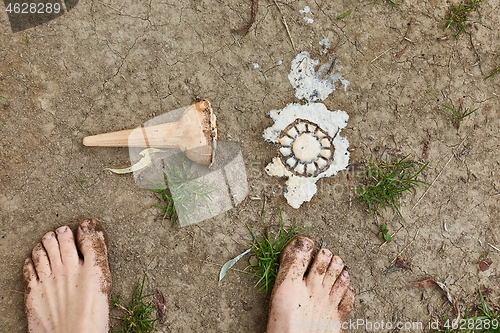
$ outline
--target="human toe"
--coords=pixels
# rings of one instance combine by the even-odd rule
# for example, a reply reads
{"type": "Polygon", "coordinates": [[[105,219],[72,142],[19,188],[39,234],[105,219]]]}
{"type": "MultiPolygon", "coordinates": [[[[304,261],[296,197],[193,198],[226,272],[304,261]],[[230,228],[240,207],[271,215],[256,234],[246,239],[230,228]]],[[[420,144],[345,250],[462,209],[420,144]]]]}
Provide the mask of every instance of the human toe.
{"type": "Polygon", "coordinates": [[[322,287],[325,276],[331,260],[333,256],[331,251],[323,248],[319,250],[315,256],[312,264],[308,274],[307,273],[306,281],[307,285],[314,287],[322,287]]]}
{"type": "Polygon", "coordinates": [[[33,249],[32,253],[33,263],[36,273],[39,279],[43,279],[51,275],[51,269],[49,259],[42,243],[38,243],[33,249]]]}
{"type": "Polygon", "coordinates": [[[341,301],[338,306],[339,315],[341,320],[344,321],[346,320],[349,314],[352,310],[354,306],[354,304],[355,298],[353,289],[350,285],[349,287],[346,291],[341,301]]]}
{"type": "Polygon", "coordinates": [[[343,270],[340,274],[335,282],[332,287],[330,293],[330,298],[331,302],[337,305],[340,304],[344,296],[349,289],[350,287],[350,277],[347,271],[343,270]]]}
{"type": "Polygon", "coordinates": [[[338,256],[332,256],[327,269],[324,276],[323,285],[328,288],[331,288],[334,284],[342,272],[345,266],[345,265],[342,259],[338,256]]]}
{"type": "Polygon", "coordinates": [[[62,263],[61,258],[61,254],[58,241],[54,232],[51,231],[47,233],[42,237],[42,244],[46,251],[49,260],[50,266],[52,270],[57,269],[62,263]]]}
{"type": "Polygon", "coordinates": [[[280,267],[276,281],[278,285],[286,279],[290,279],[293,281],[302,281],[305,273],[310,263],[314,246],[314,242],[309,238],[302,236],[297,236],[286,246],[281,255],[280,267]]]}
{"type": "Polygon", "coordinates": [[[104,235],[100,228],[96,219],[88,218],[81,221],[80,222],[78,227],[77,238],[79,248],[84,257],[84,261],[90,262],[94,262],[100,260],[99,257],[103,258],[107,258],[107,250],[104,235]]]}
{"type": "Polygon", "coordinates": [[[77,265],[79,260],[73,233],[68,226],[63,226],[56,229],[57,239],[59,243],[61,260],[64,265],[69,266],[73,266],[77,265]]]}
{"type": "Polygon", "coordinates": [[[25,261],[23,269],[23,275],[28,288],[30,288],[31,284],[37,281],[38,277],[34,266],[31,258],[27,258],[25,261]]]}

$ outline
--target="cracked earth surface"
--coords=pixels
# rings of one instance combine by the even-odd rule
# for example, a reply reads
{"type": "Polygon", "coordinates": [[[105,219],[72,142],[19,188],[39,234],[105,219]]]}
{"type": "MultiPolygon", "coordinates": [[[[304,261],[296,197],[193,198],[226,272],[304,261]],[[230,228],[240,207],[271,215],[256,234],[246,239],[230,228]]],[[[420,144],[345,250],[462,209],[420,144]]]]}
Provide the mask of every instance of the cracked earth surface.
{"type": "MultiPolygon", "coordinates": [[[[478,302],[477,289],[480,284],[493,289],[492,299],[498,301],[500,253],[489,245],[500,247],[499,109],[500,74],[484,81],[484,77],[500,66],[500,5],[494,0],[481,4],[467,33],[457,38],[443,29],[450,4],[435,0],[426,0],[395,7],[364,0],[278,2],[296,49],[292,46],[275,3],[261,0],[255,22],[246,36],[230,32],[245,25],[250,17],[250,1],[82,1],[70,12],[46,24],[12,34],[5,11],[0,14],[0,95],[6,97],[0,103],[0,236],[0,326],[4,332],[26,332],[26,321],[23,314],[22,262],[46,231],[91,215],[101,220],[109,235],[114,294],[128,295],[144,271],[148,277],[148,288],[159,288],[166,295],[167,319],[160,332],[264,332],[268,302],[265,293],[255,291],[249,275],[232,270],[219,286],[216,279],[222,264],[248,247],[246,223],[256,230],[278,222],[278,207],[282,208],[285,222],[317,227],[309,232],[319,245],[323,241],[348,264],[357,298],[351,318],[375,321],[428,321],[456,314],[438,290],[406,289],[407,284],[430,277],[446,282],[452,294],[469,308],[478,302]],[[351,83],[346,92],[339,88],[324,102],[330,110],[344,109],[351,117],[343,133],[350,141],[351,163],[359,165],[385,154],[411,154],[414,159],[430,162],[424,176],[428,182],[438,179],[419,202],[423,188],[402,199],[403,220],[389,210],[377,218],[367,215],[360,202],[349,203],[349,188],[362,182],[357,171],[318,181],[318,194],[297,211],[288,206],[281,193],[285,180],[267,177],[262,169],[277,153],[277,148],[263,141],[261,131],[273,123],[265,114],[296,100],[287,77],[291,60],[301,51],[309,51],[314,58],[325,59],[319,41],[327,37],[342,67],[342,75],[351,83]],[[239,143],[243,152],[250,185],[250,198],[266,198],[264,217],[260,216],[264,201],[249,199],[243,209],[236,209],[191,227],[171,229],[152,206],[158,203],[154,195],[135,186],[131,176],[117,176],[101,170],[110,164],[128,161],[128,149],[83,147],[83,136],[135,127],[157,115],[192,103],[202,98],[209,98],[217,115],[221,140],[239,143]],[[457,131],[442,103],[458,107],[461,98],[465,106],[479,111],[467,117],[457,131]],[[377,232],[384,222],[395,232],[394,241],[382,246],[377,232]],[[398,255],[414,268],[390,273],[385,272],[398,255]],[[482,273],[477,263],[486,251],[494,264],[482,273]],[[299,10],[309,6],[314,23],[308,25],[299,10]],[[335,17],[352,9],[352,14],[340,21],[335,17]]],[[[244,269],[244,260],[235,267],[244,269]]]]}

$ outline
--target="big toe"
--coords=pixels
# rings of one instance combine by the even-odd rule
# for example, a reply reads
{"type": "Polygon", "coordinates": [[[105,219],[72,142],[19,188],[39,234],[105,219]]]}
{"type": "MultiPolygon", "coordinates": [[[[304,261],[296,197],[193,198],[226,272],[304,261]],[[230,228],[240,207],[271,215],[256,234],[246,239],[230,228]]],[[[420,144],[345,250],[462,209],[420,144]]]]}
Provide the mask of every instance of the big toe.
{"type": "Polygon", "coordinates": [[[77,242],[80,250],[83,256],[83,266],[88,268],[85,270],[93,276],[99,276],[100,292],[108,297],[110,297],[112,281],[107,255],[108,255],[105,235],[97,220],[92,218],[83,219],[79,224],[77,234],[77,242]]]}
{"type": "Polygon", "coordinates": [[[280,285],[283,281],[288,280],[292,282],[302,282],[306,271],[311,261],[314,247],[314,242],[309,238],[302,236],[297,236],[286,246],[281,255],[281,261],[276,281],[276,285],[280,285]]]}
{"type": "Polygon", "coordinates": [[[87,218],[79,222],[77,234],[77,238],[78,246],[84,258],[84,262],[94,262],[101,261],[105,259],[107,260],[107,249],[103,230],[101,228],[97,220],[93,218],[87,218]]]}

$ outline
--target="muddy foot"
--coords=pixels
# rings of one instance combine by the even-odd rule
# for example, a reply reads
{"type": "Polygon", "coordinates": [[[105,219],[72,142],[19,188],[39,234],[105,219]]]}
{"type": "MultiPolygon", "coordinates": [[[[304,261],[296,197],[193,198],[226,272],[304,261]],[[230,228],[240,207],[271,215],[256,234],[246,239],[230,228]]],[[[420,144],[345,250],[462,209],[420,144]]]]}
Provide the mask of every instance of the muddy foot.
{"type": "Polygon", "coordinates": [[[343,270],[344,264],[340,257],[334,256],[328,249],[321,249],[316,255],[312,264],[311,263],[314,247],[313,241],[303,236],[299,236],[292,240],[282,253],[280,269],[272,294],[267,333],[314,332],[343,332],[342,324],[347,318],[354,305],[354,296],[347,271],[343,270]]]}
{"type": "Polygon", "coordinates": [[[54,333],[81,332],[104,333],[109,331],[109,300],[111,289],[111,276],[107,256],[107,249],[104,236],[95,219],[85,219],[79,223],[77,234],[77,245],[75,242],[73,233],[69,227],[65,226],[59,228],[55,232],[48,232],[34,248],[32,254],[32,258],[26,259],[24,266],[24,276],[26,283],[25,303],[28,322],[29,333],[54,333]],[[77,246],[83,258],[79,257],[77,246]]]}

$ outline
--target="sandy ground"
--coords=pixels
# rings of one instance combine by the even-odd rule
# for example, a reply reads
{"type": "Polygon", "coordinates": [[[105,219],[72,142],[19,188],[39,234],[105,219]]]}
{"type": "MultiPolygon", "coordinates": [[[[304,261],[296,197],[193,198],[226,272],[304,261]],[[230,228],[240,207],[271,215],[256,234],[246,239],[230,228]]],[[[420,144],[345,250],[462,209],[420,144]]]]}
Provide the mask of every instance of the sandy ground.
{"type": "MultiPolygon", "coordinates": [[[[45,232],[89,215],[101,220],[109,235],[114,294],[129,295],[138,278],[147,273],[147,290],[160,289],[166,295],[167,317],[159,332],[265,332],[268,301],[266,294],[255,290],[250,275],[232,270],[219,286],[217,279],[221,265],[248,247],[246,224],[257,230],[278,223],[278,208],[282,209],[285,223],[317,227],[309,232],[318,244],[323,241],[348,264],[357,296],[351,320],[419,322],[425,327],[437,318],[456,313],[437,289],[406,288],[408,284],[430,277],[446,283],[452,295],[470,309],[478,302],[477,288],[482,284],[492,290],[491,298],[499,304],[500,252],[489,245],[500,248],[498,221],[500,215],[499,140],[500,74],[485,81],[484,77],[500,65],[500,4],[492,0],[482,3],[466,33],[457,38],[444,29],[450,4],[438,0],[406,1],[399,8],[366,0],[277,2],[291,32],[289,37],[274,1],[260,1],[255,23],[246,35],[232,33],[250,20],[251,1],[80,1],[70,12],[44,24],[13,34],[5,10],[0,13],[0,101],[0,237],[0,326],[2,332],[27,332],[23,309],[22,262],[45,232]],[[339,88],[324,102],[331,110],[344,109],[351,118],[343,133],[350,141],[351,163],[359,165],[384,154],[411,154],[413,159],[430,162],[424,176],[429,183],[437,179],[419,202],[423,188],[402,199],[402,219],[390,210],[377,217],[368,215],[360,202],[349,203],[351,187],[362,182],[362,172],[342,172],[336,177],[320,180],[318,195],[297,210],[288,206],[282,195],[284,180],[266,176],[262,169],[277,153],[276,148],[262,140],[261,131],[272,124],[266,113],[297,100],[287,78],[291,60],[302,50],[322,60],[320,41],[327,37],[342,68],[342,74],[351,83],[346,92],[339,88]],[[221,140],[238,143],[243,151],[251,195],[245,206],[190,227],[172,229],[151,206],[159,203],[154,194],[136,187],[133,178],[101,171],[104,167],[129,160],[126,148],[92,148],[81,145],[84,136],[134,127],[158,115],[201,99],[209,98],[218,117],[221,140]],[[456,129],[442,103],[458,107],[460,98],[466,107],[479,109],[456,129]],[[383,246],[377,232],[385,222],[394,234],[394,241],[383,246]],[[397,256],[410,263],[412,270],[385,272],[397,256]],[[493,260],[490,268],[482,273],[477,263],[485,256],[493,260]],[[354,11],[341,21],[335,18],[349,10],[354,11]],[[308,4],[311,14],[299,13],[308,4]],[[315,21],[307,24],[305,15],[315,21]]],[[[388,331],[361,326],[350,331],[388,331]]],[[[244,260],[235,267],[241,270],[248,264],[244,260]]],[[[414,327],[403,331],[423,331],[414,327]]]]}

